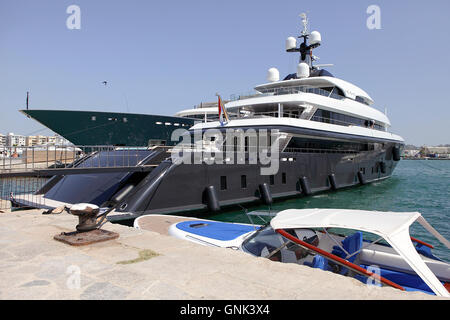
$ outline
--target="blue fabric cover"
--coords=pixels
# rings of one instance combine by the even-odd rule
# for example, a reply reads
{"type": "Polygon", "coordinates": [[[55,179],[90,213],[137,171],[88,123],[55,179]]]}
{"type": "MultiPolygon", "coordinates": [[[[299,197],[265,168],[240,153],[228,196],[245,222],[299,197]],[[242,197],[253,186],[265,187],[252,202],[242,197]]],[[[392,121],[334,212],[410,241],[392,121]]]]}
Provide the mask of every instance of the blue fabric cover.
{"type": "Polygon", "coordinates": [[[418,253],[419,253],[425,256],[435,260],[442,261],[442,260],[434,256],[431,251],[431,248],[419,243],[417,243],[415,247],[418,253]]]}
{"type": "MultiPolygon", "coordinates": [[[[358,251],[362,248],[363,244],[363,237],[362,232],[358,231],[352,235],[347,237],[342,241],[342,245],[345,250],[351,255],[353,253],[358,251]]],[[[347,255],[340,247],[334,245],[333,249],[332,254],[347,260],[353,263],[358,255],[359,254],[356,254],[352,256],[348,259],[346,259],[347,255]]],[[[346,274],[349,270],[343,266],[339,274],[346,274]]]]}
{"type": "MultiPolygon", "coordinates": [[[[410,287],[403,285],[402,286],[405,290],[409,292],[418,291],[429,294],[433,295],[435,294],[430,291],[421,290],[419,289],[410,287]]],[[[356,276],[355,274],[355,278],[363,283],[367,284],[367,281],[368,277],[361,275],[357,274],[356,276]]],[[[382,286],[381,283],[375,283],[377,284],[372,284],[380,287],[382,286]]],[[[368,266],[361,265],[361,267],[366,267],[368,266]]],[[[399,284],[398,282],[397,284],[399,284]]]]}
{"type": "Polygon", "coordinates": [[[324,270],[329,270],[328,264],[328,260],[323,257],[319,255],[315,255],[312,262],[304,262],[304,266],[305,265],[315,268],[318,268],[324,270]]]}
{"type": "Polygon", "coordinates": [[[256,229],[253,226],[240,224],[235,224],[223,222],[207,221],[199,220],[197,221],[186,221],[176,224],[176,227],[181,230],[200,236],[223,241],[229,241],[235,239],[240,236],[256,229]]]}
{"type": "MultiPolygon", "coordinates": [[[[352,235],[347,237],[342,241],[342,245],[343,247],[350,255],[358,251],[362,248],[363,244],[363,237],[362,232],[358,231],[352,235]]],[[[344,259],[346,259],[347,254],[339,247],[334,245],[333,249],[332,254],[336,255],[344,259]]],[[[358,255],[357,254],[352,256],[347,260],[350,262],[354,262],[356,258],[358,255]]]]}
{"type": "MultiPolygon", "coordinates": [[[[358,251],[362,248],[363,244],[363,239],[362,232],[359,231],[354,234],[345,238],[342,242],[343,248],[350,254],[358,251]]],[[[329,264],[327,259],[319,255],[315,255],[312,263],[306,262],[303,264],[315,268],[319,268],[323,270],[332,270],[329,264]]],[[[334,245],[332,253],[333,254],[344,259],[345,259],[347,255],[340,247],[334,245]]],[[[345,274],[348,272],[348,268],[342,267],[339,274],[345,274]]],[[[348,261],[353,262],[359,254],[355,254],[355,255],[349,258],[348,261]]]]}
{"type": "MultiPolygon", "coordinates": [[[[392,270],[388,269],[380,268],[380,276],[381,276],[403,287],[408,287],[408,291],[412,291],[413,289],[421,291],[424,291],[428,293],[433,293],[426,283],[417,275],[410,274],[402,272],[392,270]]],[[[366,269],[369,267],[366,265],[362,265],[360,266],[366,269]]]]}

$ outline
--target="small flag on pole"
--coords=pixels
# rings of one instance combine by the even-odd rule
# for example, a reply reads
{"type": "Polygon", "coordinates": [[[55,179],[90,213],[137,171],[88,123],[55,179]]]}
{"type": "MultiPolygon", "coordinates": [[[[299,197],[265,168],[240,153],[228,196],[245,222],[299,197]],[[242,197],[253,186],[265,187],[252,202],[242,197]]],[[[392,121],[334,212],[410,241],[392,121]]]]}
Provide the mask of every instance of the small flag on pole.
{"type": "Polygon", "coordinates": [[[226,125],[229,121],[229,118],[225,108],[222,102],[221,98],[219,94],[217,94],[218,98],[218,107],[219,121],[222,127],[225,123],[226,125]],[[224,120],[225,117],[225,122],[224,120]]]}

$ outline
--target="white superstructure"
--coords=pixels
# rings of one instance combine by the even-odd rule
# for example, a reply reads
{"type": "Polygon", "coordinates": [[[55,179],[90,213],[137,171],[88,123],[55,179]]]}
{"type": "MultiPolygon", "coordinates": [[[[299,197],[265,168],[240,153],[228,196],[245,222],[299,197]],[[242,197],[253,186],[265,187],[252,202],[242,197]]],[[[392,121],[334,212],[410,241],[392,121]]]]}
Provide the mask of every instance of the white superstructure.
{"type": "MultiPolygon", "coordinates": [[[[286,51],[291,52],[300,52],[300,59],[296,72],[280,80],[279,71],[273,67],[268,70],[267,83],[258,85],[254,88],[256,92],[252,95],[240,96],[225,104],[225,108],[231,116],[231,121],[224,125],[228,127],[253,126],[286,126],[328,131],[345,134],[378,138],[403,143],[403,138],[388,132],[391,123],[386,114],[373,107],[374,101],[366,91],[347,81],[334,77],[327,71],[318,66],[313,65],[313,61],[318,58],[312,54],[312,50],[318,47],[322,40],[320,33],[316,31],[308,33],[306,16],[302,18],[304,28],[299,38],[303,38],[303,42],[297,48],[297,40],[293,37],[289,37],[286,42],[286,51]]],[[[223,126],[217,121],[195,125],[192,129],[209,128],[223,126]]]]}

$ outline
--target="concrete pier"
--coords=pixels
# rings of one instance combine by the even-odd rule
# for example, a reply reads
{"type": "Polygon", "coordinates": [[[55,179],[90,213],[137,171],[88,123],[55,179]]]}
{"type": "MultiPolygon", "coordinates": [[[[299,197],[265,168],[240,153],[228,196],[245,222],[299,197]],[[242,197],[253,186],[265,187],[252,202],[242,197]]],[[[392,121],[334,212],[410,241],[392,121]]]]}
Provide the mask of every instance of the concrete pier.
{"type": "Polygon", "coordinates": [[[371,299],[441,299],[424,293],[402,292],[392,288],[367,286],[354,279],[319,270],[293,264],[284,264],[255,257],[229,249],[206,247],[153,232],[131,228],[121,225],[108,223],[102,228],[121,234],[118,239],[81,247],[73,247],[52,239],[57,233],[74,231],[78,218],[68,214],[43,215],[41,210],[0,213],[0,299],[227,299],[371,299]]]}

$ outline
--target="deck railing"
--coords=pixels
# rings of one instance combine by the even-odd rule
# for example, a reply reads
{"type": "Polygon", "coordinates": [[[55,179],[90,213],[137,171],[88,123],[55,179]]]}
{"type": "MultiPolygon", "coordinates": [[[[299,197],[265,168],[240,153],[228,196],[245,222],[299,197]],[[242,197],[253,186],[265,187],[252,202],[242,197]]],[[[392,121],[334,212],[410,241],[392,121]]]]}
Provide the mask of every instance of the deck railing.
{"type": "Polygon", "coordinates": [[[45,197],[35,194],[52,176],[95,173],[125,172],[149,172],[163,160],[170,155],[167,151],[169,147],[164,146],[144,147],[91,146],[93,145],[80,146],[66,145],[60,146],[47,145],[30,147],[14,146],[0,146],[0,211],[10,208],[15,199],[20,199],[22,204],[28,201],[35,203],[41,207],[45,207],[45,197]]]}
{"type": "Polygon", "coordinates": [[[127,167],[134,166],[145,157],[146,153],[142,153],[141,151],[157,148],[168,148],[163,146],[153,147],[122,147],[102,145],[98,146],[90,145],[77,146],[69,145],[62,145],[58,146],[50,145],[28,147],[22,146],[0,146],[0,174],[20,172],[32,172],[38,170],[73,168],[76,163],[84,160],[83,167],[98,168],[127,167]]]}
{"type": "Polygon", "coordinates": [[[308,86],[285,86],[287,87],[282,87],[262,89],[260,92],[255,92],[240,94],[234,94],[230,96],[230,101],[242,100],[262,96],[270,96],[291,94],[304,93],[311,93],[320,95],[340,100],[346,98],[343,96],[338,94],[333,91],[329,91],[319,88],[312,87],[308,86]]]}

